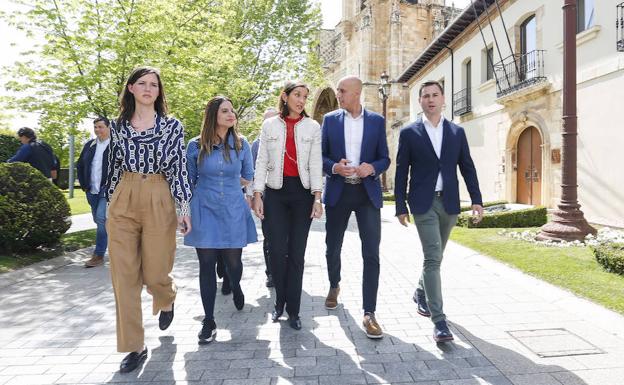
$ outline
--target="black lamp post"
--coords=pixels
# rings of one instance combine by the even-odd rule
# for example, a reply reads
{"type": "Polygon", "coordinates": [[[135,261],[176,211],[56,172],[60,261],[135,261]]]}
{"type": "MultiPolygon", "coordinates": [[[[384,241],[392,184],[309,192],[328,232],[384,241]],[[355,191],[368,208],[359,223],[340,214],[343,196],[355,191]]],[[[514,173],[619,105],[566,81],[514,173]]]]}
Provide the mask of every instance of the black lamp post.
{"type": "MultiPolygon", "coordinates": [[[[380,83],[378,89],[378,95],[382,103],[382,114],[384,118],[384,124],[386,124],[387,114],[387,100],[389,95],[390,85],[389,80],[389,76],[384,70],[380,77],[380,83]]],[[[382,175],[382,189],[385,193],[389,190],[387,188],[386,175],[385,171],[382,175]]]]}

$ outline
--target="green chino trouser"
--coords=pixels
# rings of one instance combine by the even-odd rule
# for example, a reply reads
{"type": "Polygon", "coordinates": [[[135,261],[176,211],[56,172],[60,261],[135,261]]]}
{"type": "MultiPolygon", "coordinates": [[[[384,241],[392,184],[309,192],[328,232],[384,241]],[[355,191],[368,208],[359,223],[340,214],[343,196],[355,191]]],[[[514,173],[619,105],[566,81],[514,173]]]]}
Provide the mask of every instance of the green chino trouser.
{"type": "Polygon", "coordinates": [[[443,204],[442,197],[435,196],[432,206],[425,214],[413,214],[414,220],[422,246],[424,256],[422,273],[418,285],[419,289],[424,290],[431,315],[431,319],[434,323],[446,319],[443,309],[443,305],[440,270],[444,250],[452,229],[457,221],[458,214],[449,215],[445,210],[443,204]]]}

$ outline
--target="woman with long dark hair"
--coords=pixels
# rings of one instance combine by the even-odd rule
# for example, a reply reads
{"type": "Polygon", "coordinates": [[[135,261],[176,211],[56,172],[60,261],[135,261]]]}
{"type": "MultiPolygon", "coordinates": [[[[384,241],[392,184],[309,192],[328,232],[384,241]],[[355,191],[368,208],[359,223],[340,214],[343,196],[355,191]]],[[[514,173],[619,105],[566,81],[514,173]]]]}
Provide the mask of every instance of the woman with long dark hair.
{"type": "Polygon", "coordinates": [[[193,190],[193,196],[191,203],[192,230],[185,238],[185,245],[196,247],[200,269],[199,274],[201,298],[204,309],[203,325],[198,337],[200,344],[212,342],[216,335],[216,324],[214,318],[214,310],[216,290],[216,276],[215,267],[218,257],[225,261],[225,275],[229,280],[236,309],[241,310],[244,306],[244,295],[240,285],[243,268],[241,256],[243,247],[250,243],[257,241],[256,229],[247,203],[241,188],[241,180],[245,186],[253,179],[253,164],[250,146],[246,140],[240,136],[237,130],[237,117],[231,100],[223,96],[216,96],[206,104],[200,136],[189,141],[187,154],[189,177],[193,190]]]}
{"type": "Polygon", "coordinates": [[[271,268],[276,294],[275,306],[272,315],[273,322],[277,322],[285,310],[289,316],[289,325],[298,331],[302,327],[299,315],[304,265],[304,258],[308,235],[312,219],[321,217],[323,210],[321,202],[322,180],[321,132],[319,124],[308,116],[305,110],[309,89],[304,83],[288,82],[282,90],[279,99],[279,115],[265,120],[261,130],[254,182],[254,197],[253,206],[255,214],[265,222],[265,234],[268,238],[271,268]]]}
{"type": "Polygon", "coordinates": [[[191,191],[187,176],[183,125],[177,120],[167,115],[167,106],[165,94],[158,70],[150,67],[138,67],[131,73],[121,94],[119,117],[111,125],[111,140],[109,154],[109,170],[107,181],[108,218],[106,226],[109,237],[110,267],[116,302],[117,322],[117,348],[119,352],[131,352],[121,361],[120,372],[130,372],[137,368],[147,357],[147,348],[144,344],[144,332],[142,318],[141,295],[143,285],[147,285],[147,292],[153,296],[152,310],[154,315],[160,312],[159,325],[161,330],[167,329],[173,320],[176,287],[170,274],[173,267],[176,245],[175,232],[179,223],[182,235],[191,230],[189,207],[191,191]]]}

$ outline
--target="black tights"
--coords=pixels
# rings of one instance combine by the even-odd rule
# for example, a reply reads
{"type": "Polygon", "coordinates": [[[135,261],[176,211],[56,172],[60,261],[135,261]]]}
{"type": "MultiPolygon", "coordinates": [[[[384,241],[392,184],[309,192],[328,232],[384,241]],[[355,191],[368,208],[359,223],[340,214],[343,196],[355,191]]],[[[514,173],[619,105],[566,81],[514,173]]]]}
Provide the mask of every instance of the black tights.
{"type": "Polygon", "coordinates": [[[229,279],[232,292],[236,295],[242,294],[242,290],[240,286],[240,281],[242,276],[243,268],[241,256],[242,254],[242,248],[230,249],[216,249],[196,248],[200,267],[199,276],[201,297],[206,319],[214,320],[214,310],[216,291],[216,275],[215,266],[218,257],[221,257],[225,263],[226,270],[226,274],[229,279]]]}

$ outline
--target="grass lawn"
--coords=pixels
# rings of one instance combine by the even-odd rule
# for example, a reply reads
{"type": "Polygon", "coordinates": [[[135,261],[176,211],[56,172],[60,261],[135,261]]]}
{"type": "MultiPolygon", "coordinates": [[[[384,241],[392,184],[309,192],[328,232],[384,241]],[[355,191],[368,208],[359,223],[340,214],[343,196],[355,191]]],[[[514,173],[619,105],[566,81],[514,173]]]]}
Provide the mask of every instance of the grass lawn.
{"type": "Polygon", "coordinates": [[[59,245],[49,249],[42,250],[38,250],[21,254],[4,255],[0,255],[0,273],[4,273],[41,261],[59,256],[66,252],[75,250],[90,246],[95,244],[96,229],[92,229],[68,234],[64,234],[61,238],[59,245]]]}
{"type": "Polygon", "coordinates": [[[85,192],[78,188],[74,188],[74,197],[70,199],[68,196],[69,193],[68,190],[62,190],[62,191],[66,198],[70,206],[72,216],[73,215],[82,214],[91,212],[91,209],[86,198],[85,192]]]}
{"type": "MultiPolygon", "coordinates": [[[[533,276],[558,286],[569,290],[577,295],[588,299],[620,313],[624,315],[624,276],[606,272],[596,261],[589,247],[571,247],[563,248],[543,246],[513,239],[496,233],[502,229],[495,228],[487,229],[469,229],[455,226],[451,236],[452,240],[486,255],[490,256],[533,276]]],[[[520,231],[525,229],[516,229],[520,231]]]]}

